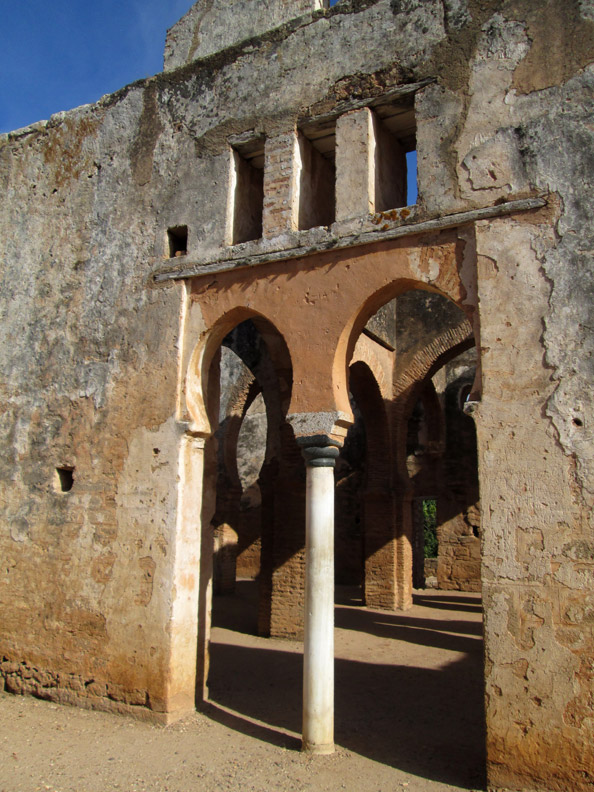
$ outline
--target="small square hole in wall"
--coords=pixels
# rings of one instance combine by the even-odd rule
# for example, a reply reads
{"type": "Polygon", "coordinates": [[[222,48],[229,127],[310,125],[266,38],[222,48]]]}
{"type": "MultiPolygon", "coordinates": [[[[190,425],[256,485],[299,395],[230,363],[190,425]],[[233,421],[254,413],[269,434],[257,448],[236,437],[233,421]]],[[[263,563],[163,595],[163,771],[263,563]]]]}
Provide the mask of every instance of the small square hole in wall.
{"type": "Polygon", "coordinates": [[[336,124],[335,120],[303,125],[298,136],[300,162],[298,228],[303,230],[320,226],[329,226],[335,221],[336,215],[335,183],[336,177],[335,155],[336,147],[336,124]]]}
{"type": "Polygon", "coordinates": [[[69,466],[61,467],[56,468],[56,472],[54,478],[54,488],[56,492],[68,492],[72,489],[74,482],[74,468],[69,466]]]}
{"type": "Polygon", "coordinates": [[[255,240],[262,238],[263,224],[264,184],[264,137],[254,136],[245,141],[232,144],[231,159],[229,219],[227,237],[232,245],[255,240]]]}
{"type": "Polygon", "coordinates": [[[188,229],[186,225],[181,225],[169,228],[167,232],[169,251],[169,257],[172,258],[187,255],[188,239],[188,229]]]}

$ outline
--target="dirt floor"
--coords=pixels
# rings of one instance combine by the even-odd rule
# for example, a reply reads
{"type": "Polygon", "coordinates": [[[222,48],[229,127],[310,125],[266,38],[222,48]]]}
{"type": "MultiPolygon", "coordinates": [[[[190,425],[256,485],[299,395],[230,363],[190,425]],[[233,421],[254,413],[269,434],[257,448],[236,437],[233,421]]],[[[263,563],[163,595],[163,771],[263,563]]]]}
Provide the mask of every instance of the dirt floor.
{"type": "Polygon", "coordinates": [[[131,792],[306,792],[392,792],[403,788],[410,792],[484,789],[484,738],[482,696],[482,627],[479,595],[432,591],[417,591],[414,608],[406,613],[373,611],[357,606],[356,590],[340,589],[336,613],[336,754],[326,757],[313,757],[299,753],[301,645],[293,642],[257,638],[247,632],[255,620],[253,585],[241,582],[235,596],[216,598],[209,684],[211,701],[206,710],[168,727],[154,726],[119,716],[64,707],[47,702],[0,693],[0,792],[105,792],[110,789],[131,792]]]}

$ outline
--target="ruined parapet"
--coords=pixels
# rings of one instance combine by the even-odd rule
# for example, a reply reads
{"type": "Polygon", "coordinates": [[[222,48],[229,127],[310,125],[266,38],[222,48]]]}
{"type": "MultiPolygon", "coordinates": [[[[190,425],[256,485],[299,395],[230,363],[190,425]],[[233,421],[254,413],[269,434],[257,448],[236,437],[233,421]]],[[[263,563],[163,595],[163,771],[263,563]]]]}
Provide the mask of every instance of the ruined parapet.
{"type": "Polygon", "coordinates": [[[296,18],[323,8],[327,4],[322,0],[231,0],[198,0],[179,22],[172,27],[167,34],[164,56],[164,71],[171,71],[195,60],[200,59],[276,28],[296,18]]]}

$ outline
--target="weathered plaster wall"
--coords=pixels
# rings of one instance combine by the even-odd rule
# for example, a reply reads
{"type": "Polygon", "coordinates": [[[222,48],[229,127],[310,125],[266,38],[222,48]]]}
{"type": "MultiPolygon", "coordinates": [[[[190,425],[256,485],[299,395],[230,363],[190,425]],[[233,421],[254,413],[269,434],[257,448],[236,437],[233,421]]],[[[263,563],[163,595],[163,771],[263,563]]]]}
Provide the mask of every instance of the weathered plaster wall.
{"type": "Polygon", "coordinates": [[[574,460],[564,453],[554,426],[548,419],[534,420],[533,415],[543,416],[555,387],[542,342],[543,322],[551,292],[536,251],[554,231],[541,226],[495,223],[477,229],[483,368],[483,398],[478,410],[477,422],[483,515],[483,579],[486,642],[488,751],[493,781],[502,786],[513,786],[529,776],[535,787],[566,788],[568,768],[576,789],[590,789],[592,773],[591,679],[586,671],[593,646],[590,620],[592,559],[587,512],[581,512],[582,500],[574,460]]]}
{"type": "Polygon", "coordinates": [[[162,234],[152,205],[177,217],[178,194],[169,202],[166,187],[152,177],[168,160],[175,167],[154,108],[152,91],[138,86],[102,106],[77,110],[1,141],[0,176],[3,191],[2,220],[2,423],[4,439],[1,492],[3,523],[0,541],[3,563],[0,590],[2,626],[0,655],[7,688],[65,701],[83,696],[89,705],[111,707],[146,705],[157,711],[172,709],[170,646],[178,542],[176,477],[184,475],[185,463],[180,457],[181,428],[175,421],[181,287],[153,290],[147,279],[154,256],[156,232],[162,234]],[[57,467],[73,467],[74,487],[68,492],[59,491],[57,467]]]}
{"type": "MultiPolygon", "coordinates": [[[[456,139],[459,196],[475,201],[489,193],[495,199],[528,183],[549,193],[552,214],[539,225],[504,223],[479,224],[477,241],[483,398],[477,415],[481,488],[487,691],[487,720],[490,781],[493,786],[590,789],[593,782],[591,662],[593,644],[590,621],[592,578],[590,452],[592,437],[580,412],[591,397],[591,333],[587,331],[591,302],[591,272],[582,252],[590,246],[591,225],[584,221],[591,199],[592,166],[587,162],[593,143],[583,124],[583,113],[592,110],[591,68],[575,62],[581,48],[566,47],[544,82],[535,70],[527,84],[527,60],[551,44],[550,55],[562,41],[576,40],[577,5],[548,3],[542,21],[520,9],[506,18],[505,10],[484,23],[476,54],[470,61],[469,97],[465,101],[465,127],[456,139]],[[551,77],[571,61],[578,72],[566,82],[551,77]],[[568,32],[559,38],[551,31],[562,28],[568,32]]],[[[581,35],[591,41],[592,28],[582,5],[581,35]]]]}
{"type": "Polygon", "coordinates": [[[164,71],[170,71],[187,64],[272,30],[303,15],[310,14],[326,5],[322,0],[235,0],[231,3],[226,0],[198,0],[186,14],[167,32],[164,60],[164,71]]]}

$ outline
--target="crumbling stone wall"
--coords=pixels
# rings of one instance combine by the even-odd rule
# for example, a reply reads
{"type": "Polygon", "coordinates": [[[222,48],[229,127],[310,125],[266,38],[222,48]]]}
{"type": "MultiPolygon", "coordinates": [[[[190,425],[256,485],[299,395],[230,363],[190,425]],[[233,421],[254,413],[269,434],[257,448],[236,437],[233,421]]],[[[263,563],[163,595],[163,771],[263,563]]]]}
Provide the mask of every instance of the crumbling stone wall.
{"type": "Polygon", "coordinates": [[[0,178],[4,195],[2,247],[3,318],[2,387],[4,449],[0,500],[3,514],[0,654],[8,686],[58,700],[108,708],[150,708],[165,719],[174,704],[168,693],[171,644],[163,640],[163,625],[171,620],[175,557],[183,541],[176,528],[177,492],[173,483],[179,469],[181,427],[175,421],[177,362],[171,352],[179,341],[179,287],[157,291],[146,285],[146,265],[153,255],[157,227],[144,225],[159,188],[149,181],[161,126],[154,114],[154,92],[137,87],[99,106],[83,108],[3,139],[0,148],[0,178]],[[62,492],[56,469],[71,468],[73,486],[62,492]]]}
{"type": "Polygon", "coordinates": [[[203,58],[292,22],[301,15],[311,14],[328,4],[322,0],[241,0],[234,2],[232,11],[229,10],[229,3],[224,0],[199,0],[190,9],[167,33],[164,60],[164,71],[172,71],[197,59],[203,58]]]}
{"type": "MultiPolygon", "coordinates": [[[[170,719],[195,706],[197,626],[200,659],[208,638],[209,565],[203,542],[214,510],[211,456],[204,456],[203,405],[217,394],[185,378],[203,332],[221,343],[215,297],[237,324],[256,304],[289,338],[295,375],[294,413],[349,421],[344,382],[356,335],[377,307],[415,285],[447,295],[466,311],[480,354],[470,405],[476,423],[480,478],[488,773],[491,788],[589,790],[594,779],[592,701],[592,383],[592,106],[594,14],[585,0],[486,2],[479,0],[346,0],[286,23],[192,62],[187,36],[180,45],[180,69],[134,84],[90,107],[82,108],[0,138],[2,305],[2,426],[0,568],[0,671],[7,687],[65,701],[170,719]],[[299,182],[296,127],[322,123],[342,134],[337,118],[354,111],[379,112],[387,95],[415,120],[419,194],[418,205],[359,215],[339,214],[332,226],[299,229],[294,206],[299,182]],[[247,141],[264,138],[263,237],[229,248],[230,146],[246,154],[247,141]],[[72,473],[73,488],[62,491],[58,469],[72,473]],[[286,323],[287,298],[295,325],[286,323]]],[[[388,554],[403,592],[410,569],[410,534],[406,528],[388,554]]],[[[360,124],[362,150],[371,151],[373,124],[360,124]]],[[[403,520],[410,491],[395,506],[403,520]]],[[[371,177],[361,189],[370,197],[371,177]]]]}

